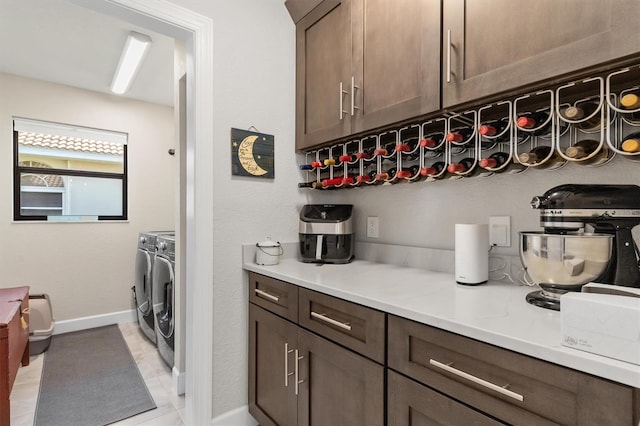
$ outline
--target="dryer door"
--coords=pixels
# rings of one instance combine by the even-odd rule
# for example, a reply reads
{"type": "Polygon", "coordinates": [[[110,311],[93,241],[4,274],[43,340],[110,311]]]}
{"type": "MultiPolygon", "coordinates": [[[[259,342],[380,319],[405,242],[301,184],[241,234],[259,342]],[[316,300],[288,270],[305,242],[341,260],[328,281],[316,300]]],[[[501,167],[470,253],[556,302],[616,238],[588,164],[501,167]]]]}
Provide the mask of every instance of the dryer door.
{"type": "Polygon", "coordinates": [[[136,254],[135,271],[135,292],[137,308],[144,316],[148,315],[152,310],[151,301],[151,294],[152,290],[151,286],[152,270],[152,259],[150,255],[146,250],[138,249],[136,254]]]}
{"type": "Polygon", "coordinates": [[[156,256],[153,269],[153,290],[152,294],[153,302],[153,308],[156,324],[156,328],[161,335],[166,339],[172,339],[174,328],[173,310],[175,297],[174,292],[174,275],[173,266],[169,260],[163,257],[156,256]]]}

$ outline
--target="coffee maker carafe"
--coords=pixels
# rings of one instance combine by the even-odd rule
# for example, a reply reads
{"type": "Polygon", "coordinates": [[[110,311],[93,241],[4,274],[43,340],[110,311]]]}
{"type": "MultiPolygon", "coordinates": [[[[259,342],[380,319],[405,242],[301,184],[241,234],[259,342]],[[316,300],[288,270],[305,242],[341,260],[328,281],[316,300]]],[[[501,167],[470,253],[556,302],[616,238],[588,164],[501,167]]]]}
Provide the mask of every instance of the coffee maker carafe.
{"type": "Polygon", "coordinates": [[[527,273],[542,290],[527,294],[527,301],[535,305],[556,310],[560,310],[560,295],[570,291],[579,291],[584,284],[590,282],[640,288],[640,270],[638,260],[638,250],[632,235],[632,228],[640,223],[640,187],[633,185],[600,185],[568,184],[552,188],[543,195],[532,198],[531,207],[540,211],[540,223],[545,232],[520,232],[520,257],[527,273]]]}

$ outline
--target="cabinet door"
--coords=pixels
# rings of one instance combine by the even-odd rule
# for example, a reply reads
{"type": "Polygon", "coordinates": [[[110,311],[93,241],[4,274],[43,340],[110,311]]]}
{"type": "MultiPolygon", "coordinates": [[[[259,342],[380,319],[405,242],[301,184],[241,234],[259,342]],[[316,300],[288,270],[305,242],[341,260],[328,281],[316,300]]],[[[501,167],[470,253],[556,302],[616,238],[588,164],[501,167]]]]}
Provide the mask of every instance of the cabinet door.
{"type": "Polygon", "coordinates": [[[296,396],[293,390],[293,376],[287,373],[293,372],[294,364],[293,351],[297,342],[297,326],[253,304],[249,304],[249,411],[259,422],[262,426],[271,425],[296,425],[296,396]]]}
{"type": "Polygon", "coordinates": [[[501,425],[502,423],[496,421],[485,415],[427,387],[413,381],[389,369],[388,378],[388,426],[419,426],[442,425],[501,425]]]}
{"type": "Polygon", "coordinates": [[[449,0],[444,2],[443,19],[443,106],[447,107],[539,82],[638,53],[640,42],[640,33],[635,29],[640,21],[640,3],[636,0],[503,0],[468,1],[464,0],[449,0]],[[451,67],[450,74],[448,68],[449,56],[451,67]]]}
{"type": "Polygon", "coordinates": [[[384,371],[382,366],[311,333],[300,329],[299,336],[300,359],[299,364],[299,380],[303,381],[299,386],[298,413],[298,426],[323,426],[327,425],[338,426],[382,426],[384,422],[384,371]]]}
{"type": "Polygon", "coordinates": [[[354,62],[355,83],[360,89],[355,91],[355,103],[359,109],[355,110],[354,132],[360,132],[407,119],[438,110],[440,106],[440,37],[441,33],[440,8],[440,0],[359,0],[353,2],[353,17],[354,62]]]}
{"type": "Polygon", "coordinates": [[[350,133],[351,129],[350,102],[350,94],[341,92],[341,84],[345,92],[349,92],[351,84],[351,0],[325,0],[296,25],[296,150],[303,150],[330,140],[339,138],[350,133]]]}

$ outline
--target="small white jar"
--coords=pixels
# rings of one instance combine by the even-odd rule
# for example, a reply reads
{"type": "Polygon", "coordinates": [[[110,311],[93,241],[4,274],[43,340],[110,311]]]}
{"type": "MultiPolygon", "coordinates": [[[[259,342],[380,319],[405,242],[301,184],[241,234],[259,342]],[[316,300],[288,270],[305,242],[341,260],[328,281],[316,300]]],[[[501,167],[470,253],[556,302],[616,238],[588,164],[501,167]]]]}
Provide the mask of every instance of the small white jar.
{"type": "Polygon", "coordinates": [[[267,240],[256,244],[256,264],[261,265],[278,265],[280,256],[283,254],[283,249],[280,243],[275,241],[267,240]]]}

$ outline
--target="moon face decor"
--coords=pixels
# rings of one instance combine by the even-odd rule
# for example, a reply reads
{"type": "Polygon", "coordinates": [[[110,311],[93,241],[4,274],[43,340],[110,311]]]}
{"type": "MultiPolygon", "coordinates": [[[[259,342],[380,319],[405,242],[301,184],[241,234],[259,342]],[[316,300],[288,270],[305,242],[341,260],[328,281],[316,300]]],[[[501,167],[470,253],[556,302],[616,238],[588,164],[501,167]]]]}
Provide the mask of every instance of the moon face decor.
{"type": "Polygon", "coordinates": [[[274,178],[274,136],[253,131],[231,128],[231,155],[232,175],[256,177],[269,178],[274,178]]]}

